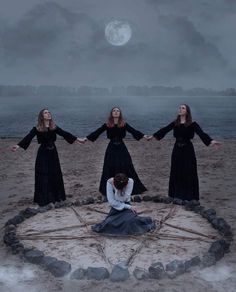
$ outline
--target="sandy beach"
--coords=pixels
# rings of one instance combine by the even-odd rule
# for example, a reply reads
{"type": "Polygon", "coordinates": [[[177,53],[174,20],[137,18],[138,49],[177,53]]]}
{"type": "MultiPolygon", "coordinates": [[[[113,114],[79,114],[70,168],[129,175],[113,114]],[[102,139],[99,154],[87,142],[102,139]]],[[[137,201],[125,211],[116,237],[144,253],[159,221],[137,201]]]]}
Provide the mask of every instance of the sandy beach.
{"type": "MultiPolygon", "coordinates": [[[[9,150],[10,146],[15,144],[18,139],[0,139],[0,180],[1,184],[0,197],[0,223],[1,233],[0,256],[1,263],[0,270],[0,291],[6,292],[11,291],[21,292],[26,290],[34,292],[43,291],[141,291],[149,292],[154,291],[160,292],[165,291],[198,291],[219,292],[223,291],[234,292],[236,285],[236,245],[233,240],[229,253],[214,266],[202,270],[198,269],[180,276],[174,280],[166,279],[159,281],[151,280],[140,282],[133,278],[123,283],[113,283],[108,280],[103,282],[89,281],[72,281],[68,279],[58,279],[36,266],[25,262],[16,255],[12,255],[11,251],[7,249],[2,240],[3,226],[7,220],[23,209],[32,205],[34,182],[34,164],[38,146],[34,140],[27,151],[20,149],[16,154],[9,150]]],[[[223,217],[231,226],[235,235],[236,183],[235,177],[236,169],[236,158],[235,154],[236,140],[222,140],[222,146],[218,149],[206,146],[196,137],[194,143],[197,158],[200,190],[200,201],[203,206],[216,209],[218,217],[223,217]]],[[[102,169],[105,150],[108,140],[100,139],[93,143],[89,142],[83,145],[76,144],[70,145],[63,141],[57,141],[57,147],[61,163],[67,197],[72,202],[90,197],[99,197],[98,187],[102,169]]],[[[160,142],[154,141],[142,141],[126,140],[125,142],[132,157],[135,168],[141,180],[148,189],[146,195],[167,195],[170,166],[170,160],[174,139],[166,139],[160,142]]]]}

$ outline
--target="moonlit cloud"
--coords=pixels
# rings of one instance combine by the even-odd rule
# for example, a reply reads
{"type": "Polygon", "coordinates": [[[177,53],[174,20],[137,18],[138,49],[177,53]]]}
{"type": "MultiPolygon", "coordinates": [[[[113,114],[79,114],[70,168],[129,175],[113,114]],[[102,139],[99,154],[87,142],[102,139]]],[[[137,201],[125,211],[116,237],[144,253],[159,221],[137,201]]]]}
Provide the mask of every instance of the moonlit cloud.
{"type": "Polygon", "coordinates": [[[229,0],[204,1],[184,0],[177,1],[163,0],[122,0],[118,1],[104,0],[61,0],[55,1],[21,0],[4,0],[1,5],[0,16],[0,71],[2,84],[54,84],[76,86],[84,84],[100,86],[125,85],[131,84],[150,85],[158,84],[169,85],[177,85],[185,87],[195,87],[199,86],[218,89],[229,87],[235,87],[236,67],[236,59],[235,55],[236,45],[235,31],[236,23],[236,2],[229,0]],[[113,19],[121,19],[127,21],[131,26],[133,33],[131,40],[125,45],[117,48],[108,43],[104,36],[104,29],[106,24],[113,19]]]}

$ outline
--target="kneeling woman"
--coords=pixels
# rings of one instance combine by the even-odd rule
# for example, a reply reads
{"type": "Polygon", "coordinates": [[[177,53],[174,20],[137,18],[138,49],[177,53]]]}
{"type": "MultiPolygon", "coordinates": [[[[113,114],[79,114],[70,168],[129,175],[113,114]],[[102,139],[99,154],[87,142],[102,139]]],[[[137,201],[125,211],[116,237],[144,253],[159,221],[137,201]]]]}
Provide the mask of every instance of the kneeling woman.
{"type": "Polygon", "coordinates": [[[130,203],[132,190],[133,188],[134,182],[132,178],[128,178],[125,174],[119,173],[113,178],[108,179],[106,188],[107,192],[107,197],[108,201],[111,206],[111,210],[105,220],[101,223],[92,226],[92,230],[96,232],[101,233],[115,235],[123,235],[138,234],[142,234],[151,230],[155,229],[155,225],[153,221],[150,217],[141,217],[137,215],[135,210],[130,203]]]}

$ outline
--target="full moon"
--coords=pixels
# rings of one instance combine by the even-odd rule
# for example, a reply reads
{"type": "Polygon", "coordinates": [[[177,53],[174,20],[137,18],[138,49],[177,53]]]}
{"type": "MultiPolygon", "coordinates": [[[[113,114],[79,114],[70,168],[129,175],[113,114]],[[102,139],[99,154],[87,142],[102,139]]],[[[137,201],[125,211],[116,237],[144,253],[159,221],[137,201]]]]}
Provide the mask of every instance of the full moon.
{"type": "Polygon", "coordinates": [[[130,26],[127,22],[115,20],[110,22],[106,25],[105,32],[105,36],[108,42],[113,45],[116,46],[121,46],[126,44],[130,39],[132,35],[132,30],[130,26]]]}

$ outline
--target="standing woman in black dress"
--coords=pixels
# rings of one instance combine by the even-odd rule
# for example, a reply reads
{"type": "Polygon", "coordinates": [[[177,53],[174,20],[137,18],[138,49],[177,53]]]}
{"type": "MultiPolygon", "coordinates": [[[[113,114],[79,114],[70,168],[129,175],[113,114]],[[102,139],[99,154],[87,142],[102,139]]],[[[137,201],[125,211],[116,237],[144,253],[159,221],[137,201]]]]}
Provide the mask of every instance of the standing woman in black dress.
{"type": "Polygon", "coordinates": [[[79,139],[80,142],[85,142],[83,141],[89,140],[93,142],[99,137],[99,135],[106,131],[107,137],[110,141],[106,150],[104,161],[103,170],[101,179],[100,184],[99,190],[106,198],[106,186],[108,178],[114,177],[118,173],[123,173],[134,180],[134,185],[132,195],[141,193],[147,190],[140,180],[135,170],[132,162],[131,157],[123,141],[126,135],[126,131],[132,134],[132,135],[137,141],[143,138],[147,139],[147,136],[131,127],[128,123],[126,123],[122,116],[121,110],[117,107],[113,107],[111,111],[108,120],[99,128],[83,139],[79,139]]]}
{"type": "Polygon", "coordinates": [[[182,104],[179,109],[179,112],[176,119],[168,125],[166,127],[162,128],[151,136],[148,138],[150,139],[154,136],[157,140],[161,140],[169,131],[173,130],[173,135],[176,139],[173,150],[171,158],[171,169],[169,183],[169,189],[168,193],[170,197],[177,198],[184,200],[199,200],[199,184],[198,179],[196,158],[194,148],[191,139],[193,139],[195,133],[200,137],[202,141],[206,146],[213,145],[220,145],[220,143],[212,139],[209,135],[204,132],[196,122],[192,122],[191,110],[189,106],[185,104],[182,104]]]}
{"type": "Polygon", "coordinates": [[[37,139],[40,146],[38,150],[37,155],[35,166],[35,181],[34,202],[40,206],[44,206],[50,203],[54,203],[66,200],[64,185],[58,154],[55,143],[57,136],[58,135],[62,136],[67,142],[71,144],[77,140],[77,137],[63,130],[56,125],[52,119],[51,114],[48,109],[44,109],[39,112],[38,119],[38,123],[36,127],[33,127],[31,131],[16,145],[12,146],[12,151],[16,151],[20,147],[26,150],[29,146],[33,138],[37,135],[37,139]]]}

